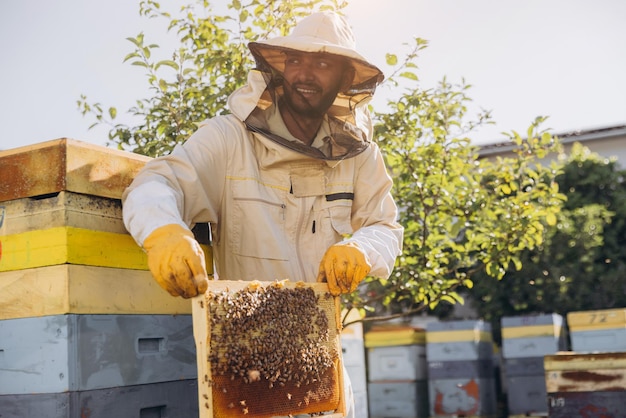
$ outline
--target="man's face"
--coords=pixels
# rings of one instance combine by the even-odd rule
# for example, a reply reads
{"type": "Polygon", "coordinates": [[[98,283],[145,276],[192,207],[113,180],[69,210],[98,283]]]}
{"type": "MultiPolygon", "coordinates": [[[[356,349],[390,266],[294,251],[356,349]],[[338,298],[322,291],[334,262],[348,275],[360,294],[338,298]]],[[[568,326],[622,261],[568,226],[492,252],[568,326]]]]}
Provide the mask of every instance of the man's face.
{"type": "Polygon", "coordinates": [[[319,53],[291,52],[286,55],[284,74],[284,96],[286,103],[295,113],[305,117],[320,117],[324,115],[335,99],[337,93],[348,88],[352,80],[352,72],[346,60],[340,57],[328,54],[319,53]]]}

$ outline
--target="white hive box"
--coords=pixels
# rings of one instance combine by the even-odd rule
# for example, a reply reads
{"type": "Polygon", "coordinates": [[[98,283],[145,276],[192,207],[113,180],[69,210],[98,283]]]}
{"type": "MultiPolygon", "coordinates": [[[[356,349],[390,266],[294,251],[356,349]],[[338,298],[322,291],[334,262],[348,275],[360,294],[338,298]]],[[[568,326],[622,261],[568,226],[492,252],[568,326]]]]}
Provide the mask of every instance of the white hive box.
{"type": "Polygon", "coordinates": [[[519,358],[505,359],[504,364],[504,377],[507,388],[507,402],[510,415],[534,416],[542,414],[547,415],[548,404],[547,403],[547,392],[545,380],[544,363],[544,357],[530,357],[528,358],[519,358]]]}
{"type": "Polygon", "coordinates": [[[381,381],[406,381],[423,380],[427,378],[427,373],[426,352],[423,345],[407,345],[403,346],[377,347],[368,348],[368,378],[370,382],[381,381]]]}
{"type": "Polygon", "coordinates": [[[341,343],[344,366],[351,383],[355,407],[356,416],[366,418],[368,417],[367,394],[367,378],[365,354],[363,324],[355,321],[359,321],[361,317],[357,310],[352,309],[350,312],[342,311],[343,324],[349,324],[343,328],[341,334],[341,343]]]}
{"type": "Polygon", "coordinates": [[[190,315],[59,315],[39,317],[0,320],[0,367],[2,375],[0,382],[0,395],[10,395],[40,393],[58,393],[72,391],[82,391],[196,378],[195,350],[192,332],[192,320],[190,315]]]}
{"type": "Polygon", "coordinates": [[[493,345],[490,324],[480,320],[462,320],[460,321],[452,321],[432,322],[427,324],[426,337],[426,356],[428,362],[435,361],[445,362],[446,361],[492,359],[493,355],[493,345]]]}
{"type": "Polygon", "coordinates": [[[501,321],[502,329],[502,351],[504,358],[525,358],[542,356],[558,352],[567,350],[567,335],[565,329],[565,324],[562,316],[557,314],[544,314],[542,315],[533,315],[513,317],[503,317],[501,321]]]}
{"type": "Polygon", "coordinates": [[[34,417],[57,418],[124,418],[197,417],[198,413],[197,390],[197,379],[192,379],[158,383],[73,392],[12,395],[0,395],[0,410],[3,418],[29,418],[34,417]]]}
{"type": "Polygon", "coordinates": [[[428,386],[426,380],[421,380],[410,382],[372,382],[368,383],[369,395],[370,414],[372,418],[424,418],[428,417],[428,386]]]}

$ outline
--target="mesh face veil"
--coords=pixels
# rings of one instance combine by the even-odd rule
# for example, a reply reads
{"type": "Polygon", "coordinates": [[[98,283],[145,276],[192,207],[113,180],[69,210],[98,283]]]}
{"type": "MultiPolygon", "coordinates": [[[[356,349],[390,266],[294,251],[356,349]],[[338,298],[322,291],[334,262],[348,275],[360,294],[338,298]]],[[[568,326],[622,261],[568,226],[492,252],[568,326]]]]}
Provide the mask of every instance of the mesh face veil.
{"type": "MultiPolygon", "coordinates": [[[[374,93],[376,87],[383,79],[382,72],[355,51],[353,34],[344,19],[333,13],[316,13],[302,20],[294,29],[291,35],[271,39],[267,41],[250,43],[249,48],[256,62],[257,68],[265,79],[266,87],[256,107],[249,115],[245,121],[250,130],[261,134],[290,149],[315,158],[327,160],[339,160],[352,157],[364,151],[372,140],[372,124],[367,105],[374,93]],[[285,61],[288,53],[301,52],[322,53],[340,57],[355,71],[352,83],[348,88],[338,92],[324,116],[324,121],[312,146],[304,144],[268,122],[276,112],[281,101],[285,99],[285,61]]],[[[299,100],[306,101],[305,96],[298,96],[299,100]]]]}

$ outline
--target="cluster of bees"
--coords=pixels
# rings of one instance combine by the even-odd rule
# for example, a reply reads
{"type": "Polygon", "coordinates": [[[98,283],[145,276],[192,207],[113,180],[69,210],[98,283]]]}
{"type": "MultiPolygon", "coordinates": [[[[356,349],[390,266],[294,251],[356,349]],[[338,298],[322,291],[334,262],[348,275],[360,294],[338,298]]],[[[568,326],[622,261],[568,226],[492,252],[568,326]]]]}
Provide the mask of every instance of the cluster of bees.
{"type": "Polygon", "coordinates": [[[298,388],[318,382],[323,374],[333,367],[338,355],[334,346],[329,344],[329,321],[324,310],[318,307],[319,298],[331,298],[330,294],[316,295],[313,289],[304,285],[288,288],[277,282],[265,287],[252,284],[246,288],[233,293],[225,291],[208,293],[211,342],[209,360],[213,376],[225,376],[231,380],[240,379],[245,383],[265,382],[268,388],[289,385],[298,388]]]}

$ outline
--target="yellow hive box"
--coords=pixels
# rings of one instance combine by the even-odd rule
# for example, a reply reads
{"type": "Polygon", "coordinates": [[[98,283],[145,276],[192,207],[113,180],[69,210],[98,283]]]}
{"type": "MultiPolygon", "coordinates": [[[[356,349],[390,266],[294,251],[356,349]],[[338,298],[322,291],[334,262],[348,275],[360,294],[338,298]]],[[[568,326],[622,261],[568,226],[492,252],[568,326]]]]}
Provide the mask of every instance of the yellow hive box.
{"type": "Polygon", "coordinates": [[[365,347],[370,348],[379,347],[406,345],[424,345],[426,341],[426,333],[424,329],[407,326],[380,326],[378,327],[373,327],[370,331],[365,334],[365,347]]]}
{"type": "Polygon", "coordinates": [[[173,297],[159,286],[148,271],[110,268],[64,264],[60,265],[0,273],[0,320],[28,317],[69,314],[191,314],[191,305],[189,300],[173,297]]]}
{"type": "Polygon", "coordinates": [[[64,138],[0,152],[0,202],[33,196],[37,196],[64,191],[70,191],[85,194],[119,199],[136,174],[150,158],[135,154],[64,138]]]}
{"type": "Polygon", "coordinates": [[[508,339],[513,338],[527,338],[531,337],[552,336],[558,336],[562,333],[561,327],[554,325],[535,325],[519,327],[514,327],[502,328],[502,338],[508,339]]]}
{"type": "Polygon", "coordinates": [[[567,314],[567,320],[570,331],[591,331],[605,329],[622,328],[626,328],[626,309],[622,308],[620,309],[615,309],[588,311],[576,312],[571,312],[567,314]]]}
{"type": "MultiPolygon", "coordinates": [[[[119,268],[147,270],[147,257],[143,250],[138,246],[130,235],[70,227],[65,226],[26,232],[2,237],[2,254],[0,260],[0,272],[62,264],[72,264],[119,268]]],[[[212,260],[211,249],[202,244],[206,260],[212,260]]],[[[211,272],[210,265],[206,268],[211,272]]]]}
{"type": "Polygon", "coordinates": [[[73,264],[147,270],[147,258],[142,249],[138,246],[130,235],[63,226],[42,230],[30,231],[2,237],[2,254],[0,260],[0,272],[63,264],[73,264]]]}
{"type": "MultiPolygon", "coordinates": [[[[0,206],[0,272],[69,263],[109,267],[137,269],[147,269],[147,263],[145,254],[128,234],[123,224],[121,200],[87,195],[65,191],[35,198],[29,197],[3,202],[0,206]]],[[[208,244],[208,230],[202,237],[199,227],[194,231],[199,242],[203,245],[208,258],[210,251],[208,244]]]]}
{"type": "Polygon", "coordinates": [[[437,331],[429,331],[426,334],[426,339],[427,343],[456,342],[462,342],[466,341],[475,342],[492,342],[492,336],[490,331],[470,330],[437,331]]]}

